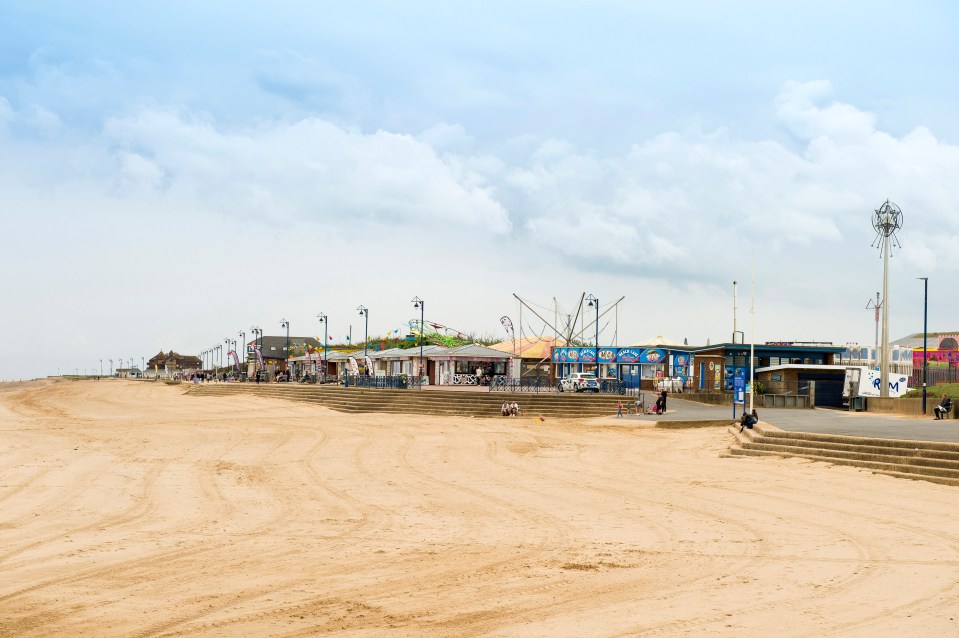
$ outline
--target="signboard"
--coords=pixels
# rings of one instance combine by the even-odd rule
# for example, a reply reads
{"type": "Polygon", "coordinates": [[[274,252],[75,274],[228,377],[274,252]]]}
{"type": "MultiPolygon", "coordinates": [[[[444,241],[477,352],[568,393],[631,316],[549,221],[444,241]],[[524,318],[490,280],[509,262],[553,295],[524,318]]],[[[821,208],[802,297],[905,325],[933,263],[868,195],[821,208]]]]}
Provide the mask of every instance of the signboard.
{"type": "MultiPolygon", "coordinates": [[[[667,364],[669,350],[658,348],[639,349],[635,348],[626,348],[600,347],[598,359],[600,363],[639,364],[667,364]]],[[[551,358],[554,363],[595,363],[597,359],[596,347],[558,347],[552,349],[551,358]]],[[[684,352],[675,354],[675,366],[684,367],[690,362],[691,354],[684,352]]]]}
{"type": "Polygon", "coordinates": [[[665,350],[653,348],[649,348],[642,352],[640,363],[653,364],[662,363],[665,361],[667,354],[665,350]]]}
{"type": "MultiPolygon", "coordinates": [[[[880,397],[881,372],[873,370],[864,369],[859,378],[859,395],[869,397],[880,397]]],[[[887,381],[889,385],[889,397],[896,398],[900,397],[908,391],[908,377],[903,375],[890,373],[887,377],[887,381]]]]}
{"type": "Polygon", "coordinates": [[[745,368],[738,367],[734,369],[733,380],[733,385],[734,403],[739,404],[745,404],[745,389],[746,383],[745,368]]]}

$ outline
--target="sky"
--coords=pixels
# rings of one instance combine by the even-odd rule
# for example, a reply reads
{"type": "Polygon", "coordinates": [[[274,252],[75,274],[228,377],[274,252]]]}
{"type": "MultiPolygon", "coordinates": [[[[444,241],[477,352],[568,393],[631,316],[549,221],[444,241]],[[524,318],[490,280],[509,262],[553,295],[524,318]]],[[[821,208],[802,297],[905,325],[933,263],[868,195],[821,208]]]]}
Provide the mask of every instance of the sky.
{"type": "Polygon", "coordinates": [[[658,336],[692,345],[728,341],[732,331],[732,281],[738,281],[738,328],[757,341],[872,342],[875,325],[866,304],[882,287],[882,263],[871,225],[872,212],[888,199],[903,209],[903,224],[890,266],[890,337],[923,330],[923,285],[916,277],[929,277],[929,331],[959,330],[959,118],[959,7],[950,2],[498,2],[208,2],[120,3],[89,1],[0,3],[0,220],[3,230],[0,330],[6,337],[0,380],[86,371],[171,350],[194,355],[257,325],[278,336],[285,318],[296,336],[322,335],[317,313],[326,313],[335,340],[364,334],[357,306],[369,307],[369,335],[383,335],[419,316],[410,299],[423,298],[427,320],[467,332],[506,338],[499,319],[506,314],[528,336],[553,332],[525,311],[521,320],[514,293],[542,307],[571,311],[582,293],[596,295],[604,309],[622,296],[617,322],[601,321],[603,344],[631,345],[658,336]],[[755,272],[755,315],[749,313],[755,272]]]}

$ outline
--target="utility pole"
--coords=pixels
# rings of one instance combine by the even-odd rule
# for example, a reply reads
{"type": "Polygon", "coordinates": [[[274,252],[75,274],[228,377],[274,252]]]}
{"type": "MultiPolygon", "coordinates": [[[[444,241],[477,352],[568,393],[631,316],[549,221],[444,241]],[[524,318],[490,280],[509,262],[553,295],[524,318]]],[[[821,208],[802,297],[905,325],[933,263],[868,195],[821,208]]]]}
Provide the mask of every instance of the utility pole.
{"type": "Polygon", "coordinates": [[[880,397],[889,398],[889,362],[890,358],[889,345],[889,262],[891,243],[901,247],[895,234],[902,226],[902,213],[898,206],[887,199],[874,213],[872,224],[878,235],[872,245],[878,244],[882,251],[883,267],[882,324],[882,346],[880,360],[880,397]]]}
{"type": "Polygon", "coordinates": [[[883,304],[880,300],[880,293],[877,291],[875,303],[870,299],[867,303],[866,309],[874,309],[875,321],[875,346],[874,346],[872,366],[874,369],[878,367],[879,349],[879,337],[880,315],[880,310],[883,304]]]}

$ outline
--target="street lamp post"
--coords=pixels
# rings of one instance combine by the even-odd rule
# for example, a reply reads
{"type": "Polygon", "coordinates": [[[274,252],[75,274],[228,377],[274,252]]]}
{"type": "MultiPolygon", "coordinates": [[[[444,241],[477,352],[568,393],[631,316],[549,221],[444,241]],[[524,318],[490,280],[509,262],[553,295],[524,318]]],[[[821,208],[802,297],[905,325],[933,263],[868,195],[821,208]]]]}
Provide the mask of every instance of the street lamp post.
{"type": "Polygon", "coordinates": [[[423,341],[424,333],[424,322],[425,302],[416,295],[413,300],[414,308],[419,308],[421,311],[420,333],[419,337],[420,345],[419,368],[418,369],[420,380],[420,387],[422,390],[423,364],[423,349],[424,345],[423,341]]]}
{"type": "Polygon", "coordinates": [[[587,297],[588,307],[595,307],[596,318],[595,321],[595,360],[597,383],[600,377],[599,370],[599,341],[598,337],[599,315],[599,299],[591,294],[587,297]]]}
{"type": "MultiPolygon", "coordinates": [[[[357,309],[360,315],[364,316],[365,320],[364,339],[364,370],[367,366],[368,333],[368,309],[361,305],[357,309]]],[[[366,370],[368,376],[369,374],[369,370],[366,370]]]]}
{"type": "Polygon", "coordinates": [[[228,336],[224,338],[224,343],[226,346],[226,359],[227,367],[229,367],[229,357],[231,340],[228,336]]]}
{"type": "Polygon", "coordinates": [[[323,341],[324,349],[324,382],[328,372],[328,317],[323,313],[321,312],[317,314],[318,321],[324,324],[324,343],[323,341]]]}
{"type": "Polygon", "coordinates": [[[111,358],[112,359],[108,359],[110,366],[110,375],[112,378],[113,374],[113,359],[111,358]]]}
{"type": "Polygon", "coordinates": [[[280,325],[286,329],[285,359],[287,367],[286,371],[287,373],[287,381],[290,382],[290,363],[289,361],[290,357],[289,334],[289,323],[286,319],[281,319],[281,323],[280,325]]]}
{"type": "Polygon", "coordinates": [[[920,277],[924,282],[924,319],[923,342],[923,361],[922,384],[922,413],[926,416],[927,410],[927,330],[928,308],[928,277],[920,277]]]}
{"type": "Polygon", "coordinates": [[[259,335],[262,335],[262,329],[257,326],[252,326],[250,329],[254,337],[255,374],[259,377],[260,369],[259,361],[261,355],[257,354],[260,350],[259,335]]]}

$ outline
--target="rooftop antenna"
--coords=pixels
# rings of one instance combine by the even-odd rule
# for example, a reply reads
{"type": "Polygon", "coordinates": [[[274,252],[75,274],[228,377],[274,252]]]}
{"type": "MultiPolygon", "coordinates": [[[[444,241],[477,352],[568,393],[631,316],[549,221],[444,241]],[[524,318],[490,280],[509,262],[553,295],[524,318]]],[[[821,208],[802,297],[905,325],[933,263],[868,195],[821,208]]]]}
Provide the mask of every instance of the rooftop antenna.
{"type": "Polygon", "coordinates": [[[888,376],[889,372],[889,337],[888,278],[890,251],[892,245],[902,248],[895,233],[902,227],[903,215],[899,207],[887,199],[874,213],[872,220],[872,226],[876,232],[876,236],[872,243],[873,247],[879,247],[882,252],[883,263],[882,326],[882,345],[880,361],[880,397],[888,398],[889,394],[888,376]]]}

